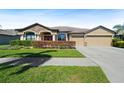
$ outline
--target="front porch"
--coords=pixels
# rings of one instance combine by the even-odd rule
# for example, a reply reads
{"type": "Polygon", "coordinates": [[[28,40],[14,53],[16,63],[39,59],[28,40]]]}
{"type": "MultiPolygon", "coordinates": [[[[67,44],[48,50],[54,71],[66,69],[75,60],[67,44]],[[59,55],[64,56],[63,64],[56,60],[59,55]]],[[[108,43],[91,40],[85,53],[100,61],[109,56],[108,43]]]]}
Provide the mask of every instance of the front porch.
{"type": "Polygon", "coordinates": [[[68,37],[67,33],[57,33],[43,32],[39,33],[33,32],[28,32],[30,31],[26,32],[22,33],[24,34],[20,34],[20,40],[26,40],[39,41],[68,41],[68,37]]]}
{"type": "Polygon", "coordinates": [[[24,32],[24,33],[20,35],[20,40],[30,40],[43,41],[55,41],[57,36],[55,35],[57,34],[52,34],[48,32],[43,32],[39,34],[35,32],[24,32]]]}
{"type": "Polygon", "coordinates": [[[33,24],[24,28],[18,30],[21,32],[17,33],[20,35],[20,40],[25,40],[40,41],[69,41],[69,38],[68,33],[64,32],[59,32],[59,30],[57,29],[52,29],[50,28],[37,23],[33,24]]]}

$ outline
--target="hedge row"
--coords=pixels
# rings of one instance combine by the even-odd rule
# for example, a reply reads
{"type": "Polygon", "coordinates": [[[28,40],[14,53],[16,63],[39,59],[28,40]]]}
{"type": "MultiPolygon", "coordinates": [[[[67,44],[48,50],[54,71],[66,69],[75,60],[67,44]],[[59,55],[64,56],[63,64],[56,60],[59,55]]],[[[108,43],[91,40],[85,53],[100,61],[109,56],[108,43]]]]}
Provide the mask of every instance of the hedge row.
{"type": "Polygon", "coordinates": [[[113,42],[122,41],[121,39],[117,38],[113,38],[112,40],[113,42]]]}
{"type": "Polygon", "coordinates": [[[32,42],[33,47],[38,48],[58,48],[62,49],[67,48],[75,48],[75,42],[73,41],[36,41],[32,42]]]}
{"type": "Polygon", "coordinates": [[[117,42],[113,42],[113,46],[121,48],[124,48],[124,41],[115,41],[117,42]]]}
{"type": "Polygon", "coordinates": [[[14,46],[13,45],[26,46],[32,46],[32,41],[26,40],[13,40],[10,42],[10,45],[14,46]]]}
{"type": "Polygon", "coordinates": [[[20,40],[14,40],[10,42],[10,45],[14,46],[12,45],[26,46],[33,46],[35,48],[62,48],[60,49],[64,48],[62,49],[67,48],[75,48],[76,43],[73,41],[34,41],[20,40]]]}
{"type": "Polygon", "coordinates": [[[113,46],[115,47],[124,48],[124,41],[118,38],[113,38],[112,43],[113,46]]]}

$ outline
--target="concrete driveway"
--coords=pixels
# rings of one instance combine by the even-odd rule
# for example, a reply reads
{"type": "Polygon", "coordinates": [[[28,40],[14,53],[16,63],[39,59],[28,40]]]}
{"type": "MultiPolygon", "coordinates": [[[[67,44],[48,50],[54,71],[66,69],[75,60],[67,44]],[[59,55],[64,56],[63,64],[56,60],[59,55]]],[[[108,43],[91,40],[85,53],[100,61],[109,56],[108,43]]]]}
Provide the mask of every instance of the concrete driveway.
{"type": "Polygon", "coordinates": [[[117,83],[124,83],[124,49],[117,48],[113,47],[77,47],[77,51],[78,50],[86,56],[97,64],[102,68],[104,72],[107,76],[110,81],[110,82],[117,83]]]}

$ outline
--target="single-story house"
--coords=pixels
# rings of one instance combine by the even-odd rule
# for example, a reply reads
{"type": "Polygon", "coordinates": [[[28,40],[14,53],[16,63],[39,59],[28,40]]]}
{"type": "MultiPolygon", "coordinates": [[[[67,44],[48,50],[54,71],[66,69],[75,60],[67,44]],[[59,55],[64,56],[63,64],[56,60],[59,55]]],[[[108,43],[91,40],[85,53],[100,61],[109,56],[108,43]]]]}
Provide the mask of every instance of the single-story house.
{"type": "Polygon", "coordinates": [[[92,29],[87,29],[72,27],[65,26],[49,27],[44,26],[38,23],[34,23],[36,24],[33,24],[29,26],[19,29],[15,29],[7,30],[9,29],[4,30],[0,30],[0,43],[4,43],[4,42],[8,43],[10,41],[14,39],[27,40],[46,41],[75,41],[77,46],[111,46],[112,41],[112,37],[113,37],[115,33],[114,31],[103,26],[99,26],[92,29]]]}
{"type": "Polygon", "coordinates": [[[17,31],[13,29],[3,29],[5,30],[1,29],[0,30],[0,44],[7,44],[12,40],[19,39],[21,37],[19,36],[17,31]]]}

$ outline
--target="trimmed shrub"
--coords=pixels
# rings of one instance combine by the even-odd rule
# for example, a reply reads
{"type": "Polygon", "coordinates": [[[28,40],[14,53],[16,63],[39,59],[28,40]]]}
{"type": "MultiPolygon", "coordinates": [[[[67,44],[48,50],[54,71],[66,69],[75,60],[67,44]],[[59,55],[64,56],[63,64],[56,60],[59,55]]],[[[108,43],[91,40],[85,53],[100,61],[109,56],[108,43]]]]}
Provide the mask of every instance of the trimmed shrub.
{"type": "Polygon", "coordinates": [[[117,47],[118,47],[117,44],[118,41],[121,41],[121,39],[117,38],[113,38],[112,41],[112,46],[117,47]]]}
{"type": "Polygon", "coordinates": [[[32,41],[26,40],[12,40],[10,43],[10,45],[15,46],[13,45],[24,46],[32,46],[32,41]]]}
{"type": "Polygon", "coordinates": [[[121,48],[124,48],[124,41],[115,41],[117,42],[113,42],[113,46],[121,48]]]}
{"type": "Polygon", "coordinates": [[[75,48],[75,42],[73,41],[33,41],[32,44],[34,48],[58,48],[62,49],[71,48],[75,48]]]}
{"type": "Polygon", "coordinates": [[[120,41],[122,40],[118,38],[113,38],[112,40],[113,42],[120,41]]]}

